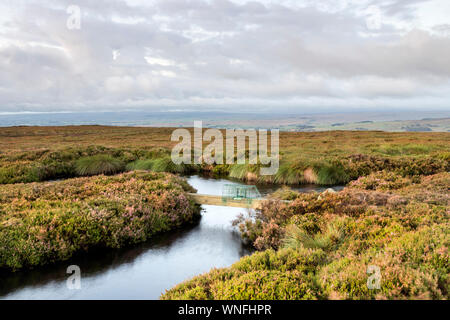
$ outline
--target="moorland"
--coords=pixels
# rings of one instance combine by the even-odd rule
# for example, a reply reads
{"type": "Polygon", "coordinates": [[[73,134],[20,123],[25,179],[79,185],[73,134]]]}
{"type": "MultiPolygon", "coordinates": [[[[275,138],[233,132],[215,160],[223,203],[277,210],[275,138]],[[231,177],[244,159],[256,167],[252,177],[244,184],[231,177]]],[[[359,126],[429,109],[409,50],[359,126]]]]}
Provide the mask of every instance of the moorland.
{"type": "Polygon", "coordinates": [[[324,132],[280,132],[280,169],[275,176],[258,176],[259,165],[174,165],[170,159],[170,151],[175,143],[170,141],[171,128],[112,127],[101,126],[69,126],[65,127],[0,127],[0,268],[16,270],[68,259],[75,253],[97,247],[115,248],[147,240],[154,234],[178,228],[197,219],[199,210],[186,194],[192,191],[179,174],[198,172],[215,176],[226,176],[250,182],[285,184],[286,188],[272,195],[260,212],[236,218],[235,224],[240,228],[243,238],[254,246],[257,252],[228,268],[213,270],[179,285],[161,296],[166,299],[415,299],[448,299],[450,282],[448,256],[449,237],[450,132],[330,131],[324,132]],[[327,185],[346,184],[342,192],[333,192],[300,194],[289,189],[289,185],[304,183],[327,185]],[[380,268],[381,280],[380,289],[368,289],[367,282],[369,264],[380,268]],[[278,200],[292,200],[288,204],[278,200]]]}

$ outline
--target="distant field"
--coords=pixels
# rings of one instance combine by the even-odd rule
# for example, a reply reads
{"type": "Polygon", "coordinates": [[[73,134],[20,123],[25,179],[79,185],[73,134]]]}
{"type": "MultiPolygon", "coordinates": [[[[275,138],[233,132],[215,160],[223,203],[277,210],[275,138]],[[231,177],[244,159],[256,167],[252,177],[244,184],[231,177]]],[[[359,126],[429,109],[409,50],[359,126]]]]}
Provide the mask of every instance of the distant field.
{"type": "Polygon", "coordinates": [[[346,123],[336,123],[320,126],[315,126],[315,130],[356,130],[360,131],[369,130],[378,130],[396,132],[450,132],[450,118],[444,118],[440,119],[434,119],[412,120],[404,121],[400,120],[396,121],[381,121],[377,122],[371,121],[362,121],[346,123]]]}
{"type": "Polygon", "coordinates": [[[65,126],[61,127],[12,127],[0,128],[0,154],[8,154],[17,152],[42,150],[47,149],[56,150],[69,147],[82,147],[92,145],[100,145],[113,148],[132,147],[144,148],[165,147],[169,147],[174,144],[170,142],[170,138],[173,128],[151,128],[100,126],[65,126]]]}
{"type": "MultiPolygon", "coordinates": [[[[177,143],[169,141],[174,128],[96,126],[65,126],[61,127],[10,127],[0,128],[0,154],[9,154],[17,152],[44,150],[56,150],[69,147],[80,147],[92,145],[99,145],[112,148],[169,148],[177,143]]],[[[305,155],[318,156],[334,154],[366,153],[373,154],[383,154],[383,149],[379,146],[402,146],[410,144],[422,144],[430,147],[425,153],[449,150],[450,133],[442,132],[401,132],[397,133],[387,132],[373,132],[330,131],[326,132],[280,132],[280,149],[286,155],[305,155]]]]}

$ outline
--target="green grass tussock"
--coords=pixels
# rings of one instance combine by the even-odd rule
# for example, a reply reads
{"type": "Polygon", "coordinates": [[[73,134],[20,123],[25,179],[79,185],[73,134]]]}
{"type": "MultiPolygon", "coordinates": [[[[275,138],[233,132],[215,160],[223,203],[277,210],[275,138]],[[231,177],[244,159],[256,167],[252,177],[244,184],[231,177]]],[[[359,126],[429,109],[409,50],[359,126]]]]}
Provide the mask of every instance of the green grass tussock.
{"type": "Polygon", "coordinates": [[[230,170],[229,173],[229,177],[231,178],[243,180],[246,180],[248,172],[250,172],[249,165],[243,164],[234,164],[236,165],[232,165],[230,170]]]}
{"type": "Polygon", "coordinates": [[[131,163],[127,165],[126,169],[130,171],[135,170],[145,170],[157,172],[167,172],[172,173],[185,174],[199,170],[196,166],[187,164],[174,164],[170,157],[161,157],[163,158],[147,159],[141,159],[131,163]]]}
{"type": "Polygon", "coordinates": [[[350,181],[350,177],[345,167],[341,163],[337,162],[331,163],[330,161],[329,163],[325,163],[318,165],[315,169],[317,177],[317,183],[321,185],[330,185],[345,184],[350,181]]]}
{"type": "Polygon", "coordinates": [[[96,156],[87,157],[77,160],[75,166],[77,174],[81,176],[88,176],[104,174],[106,175],[115,174],[124,171],[125,167],[124,163],[119,159],[113,157],[109,155],[94,155],[96,156]]]}
{"type": "Polygon", "coordinates": [[[294,224],[286,226],[286,235],[282,241],[283,247],[297,249],[304,248],[317,249],[321,249],[325,251],[329,251],[338,246],[344,241],[345,234],[340,219],[336,219],[327,225],[325,231],[318,233],[310,233],[307,231],[294,224]]]}
{"type": "Polygon", "coordinates": [[[147,159],[143,160],[138,160],[134,162],[127,164],[126,169],[127,171],[142,170],[146,170],[151,171],[153,168],[155,161],[154,159],[147,159]]]}
{"type": "Polygon", "coordinates": [[[277,173],[275,175],[274,182],[280,184],[297,184],[301,183],[304,179],[303,178],[303,171],[300,171],[289,164],[282,164],[279,169],[277,173]]]}

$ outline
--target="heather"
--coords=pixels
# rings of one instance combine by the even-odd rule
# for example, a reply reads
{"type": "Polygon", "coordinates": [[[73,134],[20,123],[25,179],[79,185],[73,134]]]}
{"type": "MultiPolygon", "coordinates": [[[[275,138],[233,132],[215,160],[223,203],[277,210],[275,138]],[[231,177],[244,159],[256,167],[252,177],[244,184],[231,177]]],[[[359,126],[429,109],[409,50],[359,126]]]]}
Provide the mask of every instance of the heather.
{"type": "Polygon", "coordinates": [[[334,193],[330,192],[293,195],[294,191],[286,189],[274,195],[259,212],[239,217],[235,222],[241,230],[243,237],[252,244],[259,252],[244,258],[229,268],[216,269],[180,284],[163,295],[162,299],[449,299],[450,271],[448,248],[450,244],[449,195],[450,175],[446,172],[425,176],[414,176],[406,177],[399,173],[380,171],[353,181],[342,192],[334,193]],[[381,276],[380,289],[369,289],[367,285],[369,264],[380,268],[381,276]],[[290,203],[280,202],[276,199],[286,198],[295,199],[290,203]]]}
{"type": "Polygon", "coordinates": [[[118,248],[149,240],[153,235],[175,229],[195,221],[199,218],[199,207],[187,197],[186,192],[194,191],[185,180],[170,174],[138,171],[110,176],[101,175],[93,177],[69,179],[64,181],[7,185],[0,186],[0,269],[13,270],[38,266],[69,259],[75,254],[99,249],[118,248]]]}

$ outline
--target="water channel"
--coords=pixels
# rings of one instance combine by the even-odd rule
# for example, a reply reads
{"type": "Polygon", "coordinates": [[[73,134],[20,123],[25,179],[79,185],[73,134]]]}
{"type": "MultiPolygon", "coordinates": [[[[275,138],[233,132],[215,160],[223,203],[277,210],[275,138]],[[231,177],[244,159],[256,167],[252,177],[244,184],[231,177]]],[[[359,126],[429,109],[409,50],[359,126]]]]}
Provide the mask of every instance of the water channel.
{"type": "MultiPolygon", "coordinates": [[[[211,269],[229,266],[244,256],[251,253],[252,249],[244,245],[236,229],[231,224],[232,220],[247,209],[239,208],[203,205],[202,217],[198,224],[189,228],[172,232],[153,238],[149,242],[130,248],[87,254],[56,265],[0,276],[0,299],[158,299],[160,295],[177,284],[192,277],[206,272],[211,269]],[[71,290],[67,289],[67,277],[66,270],[69,265],[79,265],[81,272],[81,290],[71,290]]],[[[238,184],[242,183],[223,179],[215,179],[198,176],[189,176],[187,181],[202,194],[221,195],[223,185],[233,183],[238,184]]],[[[277,186],[257,186],[263,196],[276,190],[277,186]]],[[[296,189],[305,192],[316,190],[321,191],[325,189],[316,186],[303,186],[296,189]]]]}

